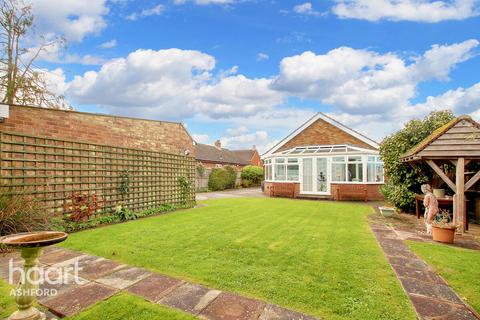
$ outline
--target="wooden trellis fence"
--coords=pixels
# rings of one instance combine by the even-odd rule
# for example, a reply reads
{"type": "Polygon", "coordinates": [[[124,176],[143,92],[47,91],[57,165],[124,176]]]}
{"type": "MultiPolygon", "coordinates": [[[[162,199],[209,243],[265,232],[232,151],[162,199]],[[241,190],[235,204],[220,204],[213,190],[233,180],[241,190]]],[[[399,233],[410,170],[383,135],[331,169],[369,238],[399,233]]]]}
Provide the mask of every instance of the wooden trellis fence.
{"type": "Polygon", "coordinates": [[[182,205],[185,200],[193,202],[195,185],[195,158],[159,152],[65,140],[5,132],[0,132],[0,188],[1,192],[31,194],[45,203],[47,207],[56,212],[61,212],[74,193],[96,195],[103,210],[114,207],[122,201],[125,206],[132,210],[142,210],[156,207],[163,204],[182,205]],[[192,184],[186,200],[178,179],[183,176],[192,184]],[[122,175],[129,178],[128,193],[121,193],[122,175]]]}

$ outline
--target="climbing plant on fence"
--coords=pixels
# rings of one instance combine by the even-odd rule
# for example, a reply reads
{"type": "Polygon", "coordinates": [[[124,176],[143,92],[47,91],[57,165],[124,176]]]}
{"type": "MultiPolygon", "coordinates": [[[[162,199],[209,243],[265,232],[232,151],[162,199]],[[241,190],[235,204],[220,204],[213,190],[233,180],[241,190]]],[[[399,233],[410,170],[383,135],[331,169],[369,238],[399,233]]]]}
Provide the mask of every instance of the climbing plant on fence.
{"type": "Polygon", "coordinates": [[[131,211],[144,210],[166,204],[181,205],[194,203],[195,161],[193,157],[136,149],[34,136],[12,133],[0,132],[0,192],[8,193],[32,194],[54,212],[66,212],[73,195],[95,195],[99,205],[98,211],[114,208],[119,202],[131,211]],[[187,193],[184,184],[179,183],[180,176],[191,182],[187,193]]]}

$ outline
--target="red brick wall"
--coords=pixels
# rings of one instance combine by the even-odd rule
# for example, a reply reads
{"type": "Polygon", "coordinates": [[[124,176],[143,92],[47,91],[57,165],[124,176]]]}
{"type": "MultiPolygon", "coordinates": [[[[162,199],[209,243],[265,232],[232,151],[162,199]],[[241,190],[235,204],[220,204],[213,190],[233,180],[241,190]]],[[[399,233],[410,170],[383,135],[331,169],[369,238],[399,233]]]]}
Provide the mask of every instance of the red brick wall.
{"type": "Polygon", "coordinates": [[[264,185],[264,193],[268,196],[279,196],[293,198],[299,197],[298,196],[300,192],[300,183],[280,182],[265,182],[264,185]]]}
{"type": "MultiPolygon", "coordinates": [[[[335,200],[350,200],[373,201],[383,200],[383,197],[380,192],[379,189],[382,185],[374,184],[337,184],[331,183],[331,197],[335,200]]],[[[274,189],[280,187],[280,189],[285,195],[283,196],[290,195],[295,198],[300,196],[300,183],[293,183],[265,182],[264,187],[264,193],[268,196],[273,196],[277,195],[278,189],[274,189]]]]}
{"type": "Polygon", "coordinates": [[[103,115],[79,112],[20,106],[10,106],[10,117],[0,124],[0,131],[14,132],[32,135],[102,144],[177,154],[183,154],[186,149],[190,150],[190,155],[194,156],[193,140],[183,126],[179,123],[155,121],[103,115]]]}
{"type": "Polygon", "coordinates": [[[352,200],[375,201],[379,201],[384,199],[380,191],[381,184],[337,184],[331,183],[331,192],[333,200],[352,200]]]}
{"type": "Polygon", "coordinates": [[[278,151],[283,151],[297,146],[318,145],[324,145],[347,144],[369,149],[373,149],[371,146],[341,130],[325,121],[321,119],[319,119],[291,140],[281,147],[278,151]]]}
{"type": "Polygon", "coordinates": [[[260,156],[258,152],[258,151],[255,150],[254,154],[251,161],[251,165],[258,166],[263,166],[260,156]]]}

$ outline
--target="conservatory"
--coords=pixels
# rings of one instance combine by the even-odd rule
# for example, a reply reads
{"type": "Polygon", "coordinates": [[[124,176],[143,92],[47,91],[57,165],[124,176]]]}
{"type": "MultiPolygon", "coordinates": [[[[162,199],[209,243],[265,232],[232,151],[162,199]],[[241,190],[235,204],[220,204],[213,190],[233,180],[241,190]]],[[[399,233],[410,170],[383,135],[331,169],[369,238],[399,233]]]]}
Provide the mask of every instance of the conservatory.
{"type": "MultiPolygon", "coordinates": [[[[265,191],[267,195],[273,196],[330,198],[338,200],[378,200],[382,198],[378,189],[384,182],[384,169],[376,145],[354,145],[355,141],[347,136],[338,134],[328,140],[344,141],[353,143],[313,145],[298,145],[309,140],[320,141],[325,140],[317,128],[315,135],[309,139],[297,137],[297,141],[289,146],[287,142],[276,150],[272,149],[263,156],[265,172],[265,191]]],[[[333,130],[322,125],[321,130],[333,130]]],[[[308,129],[306,128],[302,131],[309,136],[308,129]]]]}

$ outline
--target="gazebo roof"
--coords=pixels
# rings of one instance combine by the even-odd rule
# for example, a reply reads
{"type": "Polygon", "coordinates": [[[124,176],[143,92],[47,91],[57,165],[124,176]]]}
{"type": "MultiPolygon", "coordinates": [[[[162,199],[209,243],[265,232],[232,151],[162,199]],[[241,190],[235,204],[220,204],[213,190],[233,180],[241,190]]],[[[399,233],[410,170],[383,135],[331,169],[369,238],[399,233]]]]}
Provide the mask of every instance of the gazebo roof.
{"type": "Polygon", "coordinates": [[[434,131],[434,132],[400,158],[401,162],[408,162],[427,159],[455,159],[461,157],[468,159],[480,159],[480,124],[475,121],[469,116],[460,116],[434,131]]]}

